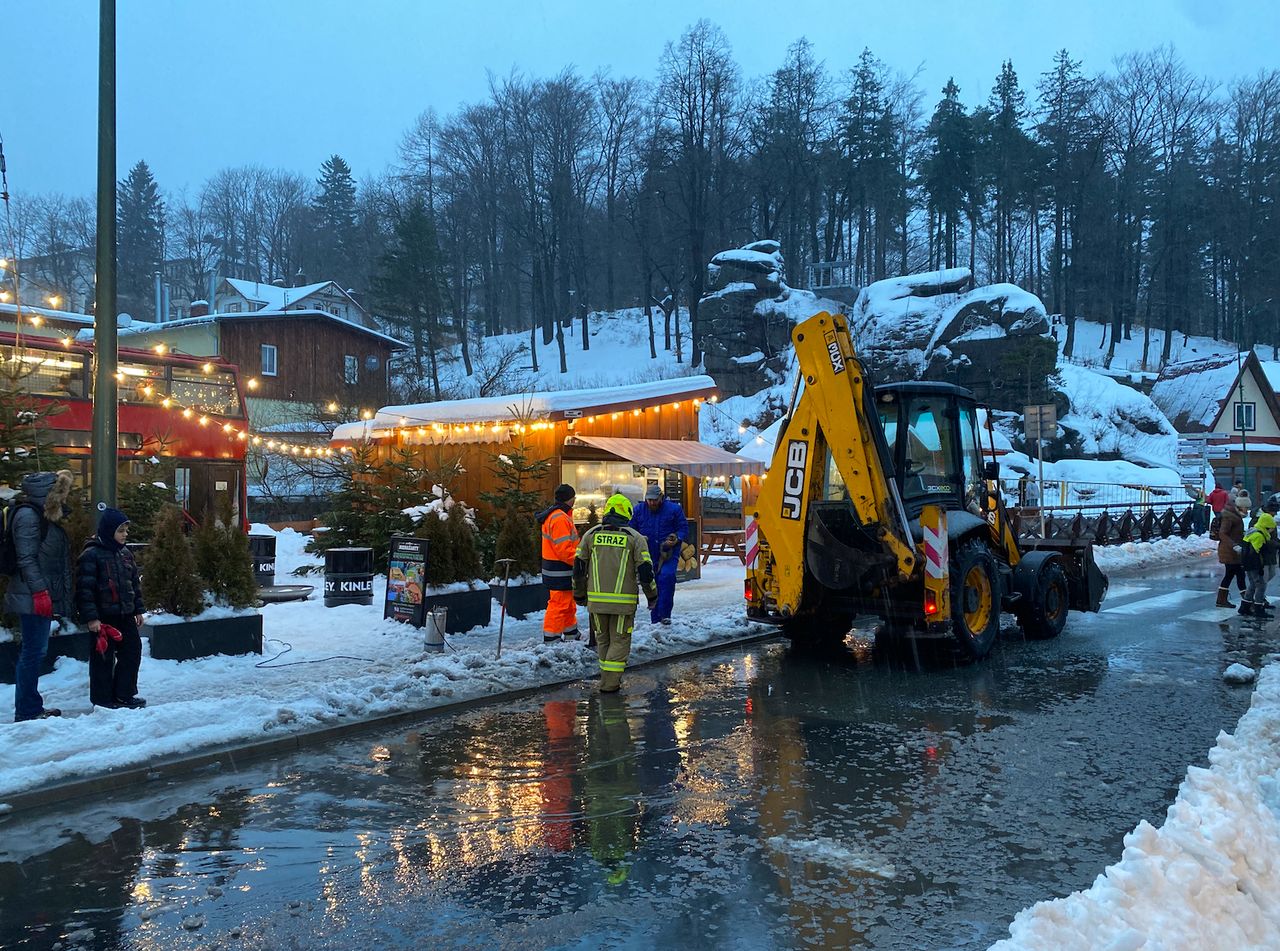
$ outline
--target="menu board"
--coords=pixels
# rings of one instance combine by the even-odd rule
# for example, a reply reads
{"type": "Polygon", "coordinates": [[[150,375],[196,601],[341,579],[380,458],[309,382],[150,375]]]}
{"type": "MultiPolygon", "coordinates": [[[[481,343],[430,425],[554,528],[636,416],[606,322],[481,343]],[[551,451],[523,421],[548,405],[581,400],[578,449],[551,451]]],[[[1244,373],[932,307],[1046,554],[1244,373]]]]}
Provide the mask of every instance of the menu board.
{"type": "Polygon", "coordinates": [[[387,592],[384,617],[421,627],[425,624],[423,599],[425,584],[425,571],[428,545],[427,540],[411,536],[396,535],[390,539],[387,592]]]}

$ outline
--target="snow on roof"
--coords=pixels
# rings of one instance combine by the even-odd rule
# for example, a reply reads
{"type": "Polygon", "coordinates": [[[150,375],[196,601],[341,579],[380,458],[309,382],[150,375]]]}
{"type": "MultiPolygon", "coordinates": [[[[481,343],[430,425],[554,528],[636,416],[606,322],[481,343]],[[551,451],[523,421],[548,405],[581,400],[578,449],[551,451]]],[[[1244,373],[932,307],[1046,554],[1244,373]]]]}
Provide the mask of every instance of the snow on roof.
{"type": "Polygon", "coordinates": [[[1210,429],[1219,415],[1223,401],[1238,377],[1240,370],[1240,355],[1233,354],[1171,364],[1163,369],[1151,392],[1152,399],[1179,432],[1196,432],[1210,429]]]}
{"type": "Polygon", "coordinates": [[[515,394],[494,397],[387,406],[380,409],[372,421],[346,423],[336,428],[332,438],[340,441],[368,439],[389,427],[409,424],[470,423],[526,419],[545,419],[555,414],[611,411],[612,407],[678,398],[694,398],[716,391],[715,381],[710,376],[698,375],[603,388],[515,394]]]}
{"type": "MultiPolygon", "coordinates": [[[[21,307],[21,314],[25,316],[37,315],[43,318],[66,322],[83,324],[90,327],[94,320],[93,316],[81,313],[69,312],[42,307],[36,307],[24,304],[21,307]]],[[[17,317],[19,308],[16,303],[0,303],[0,313],[17,317]]]]}
{"type": "Polygon", "coordinates": [[[409,345],[398,339],[362,324],[319,309],[305,308],[280,312],[268,309],[231,313],[216,313],[155,323],[137,323],[119,328],[119,335],[124,336],[154,333],[218,322],[233,320],[269,319],[275,317],[287,318],[320,317],[388,342],[398,349],[406,349],[409,345]]]}
{"type": "Polygon", "coordinates": [[[280,311],[300,301],[304,298],[332,285],[341,293],[345,293],[332,281],[325,281],[294,287],[282,287],[272,284],[231,278],[227,278],[225,282],[246,299],[264,304],[264,309],[280,311]]]}

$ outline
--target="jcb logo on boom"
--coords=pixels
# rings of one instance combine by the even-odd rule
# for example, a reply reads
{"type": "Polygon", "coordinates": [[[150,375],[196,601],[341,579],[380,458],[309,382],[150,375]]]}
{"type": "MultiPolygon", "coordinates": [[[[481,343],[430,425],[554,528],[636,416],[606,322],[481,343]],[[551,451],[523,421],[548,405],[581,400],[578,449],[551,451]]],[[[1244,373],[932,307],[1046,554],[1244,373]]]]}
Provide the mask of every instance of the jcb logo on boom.
{"type": "Polygon", "coordinates": [[[845,371],[845,362],[841,352],[835,331],[829,330],[824,335],[824,340],[826,344],[830,361],[833,369],[833,374],[839,374],[845,371]]]}
{"type": "Polygon", "coordinates": [[[793,520],[800,520],[805,481],[808,446],[807,442],[800,440],[790,440],[788,448],[783,490],[782,517],[793,520]]]}

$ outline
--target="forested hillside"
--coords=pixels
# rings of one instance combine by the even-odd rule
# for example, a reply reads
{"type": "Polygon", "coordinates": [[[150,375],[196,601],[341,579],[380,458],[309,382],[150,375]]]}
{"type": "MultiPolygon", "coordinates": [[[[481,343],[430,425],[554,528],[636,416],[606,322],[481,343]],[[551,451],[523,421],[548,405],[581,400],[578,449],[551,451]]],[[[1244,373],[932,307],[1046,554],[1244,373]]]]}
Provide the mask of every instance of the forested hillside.
{"type": "MultiPolygon", "coordinates": [[[[698,307],[712,254],[762,237],[781,241],[790,286],[865,285],[891,275],[967,265],[979,283],[1013,282],[1043,298],[1049,313],[1065,315],[1065,350],[1071,355],[1075,318],[1111,325],[1107,350],[1149,328],[1204,335],[1244,344],[1278,342],[1280,318],[1280,71],[1219,82],[1192,73],[1171,48],[1134,52],[1112,63],[1083,63],[1062,49],[1051,62],[1008,61],[986,89],[921,89],[904,63],[882,63],[872,50],[851,51],[848,60],[817,62],[806,40],[797,40],[771,75],[744,76],[720,28],[701,20],[673,41],[648,76],[495,73],[487,97],[446,114],[424,111],[385,170],[351,170],[340,157],[342,122],[329,126],[334,156],[319,170],[229,167],[195,189],[152,192],[149,172],[136,168],[121,199],[121,263],[145,276],[121,275],[121,292],[135,291],[143,310],[156,257],[178,262],[188,297],[204,296],[209,272],[262,279],[331,278],[357,290],[388,327],[414,344],[412,369],[429,394],[439,392],[438,351],[459,343],[468,368],[472,343],[484,336],[524,331],[540,364],[564,366],[563,349],[589,339],[588,313],[665,302],[686,310],[681,357],[697,364],[704,342],[698,307]]],[[[60,195],[23,195],[17,187],[14,245],[20,256],[51,255],[68,269],[92,265],[71,252],[92,245],[90,199],[60,195]]],[[[1168,358],[1172,332],[1142,354],[1148,367],[1168,358]]]]}

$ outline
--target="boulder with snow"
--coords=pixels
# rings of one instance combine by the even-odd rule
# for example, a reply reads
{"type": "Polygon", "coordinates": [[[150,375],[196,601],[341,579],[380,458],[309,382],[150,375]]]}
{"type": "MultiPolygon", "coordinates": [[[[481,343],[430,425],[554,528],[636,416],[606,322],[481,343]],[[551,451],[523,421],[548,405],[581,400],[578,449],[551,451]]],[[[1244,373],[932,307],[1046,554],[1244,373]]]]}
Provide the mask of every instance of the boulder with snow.
{"type": "Polygon", "coordinates": [[[1222,676],[1224,681],[1231,684],[1242,685],[1252,683],[1257,677],[1257,672],[1252,668],[1239,663],[1232,663],[1224,672],[1222,676]]]}
{"type": "Polygon", "coordinates": [[[708,266],[708,290],[699,303],[699,317],[703,334],[704,366],[726,396],[753,394],[787,376],[791,328],[797,322],[823,310],[834,312],[841,310],[840,303],[820,298],[808,291],[790,288],[785,282],[785,261],[777,240],[763,240],[716,254],[708,266]]]}

